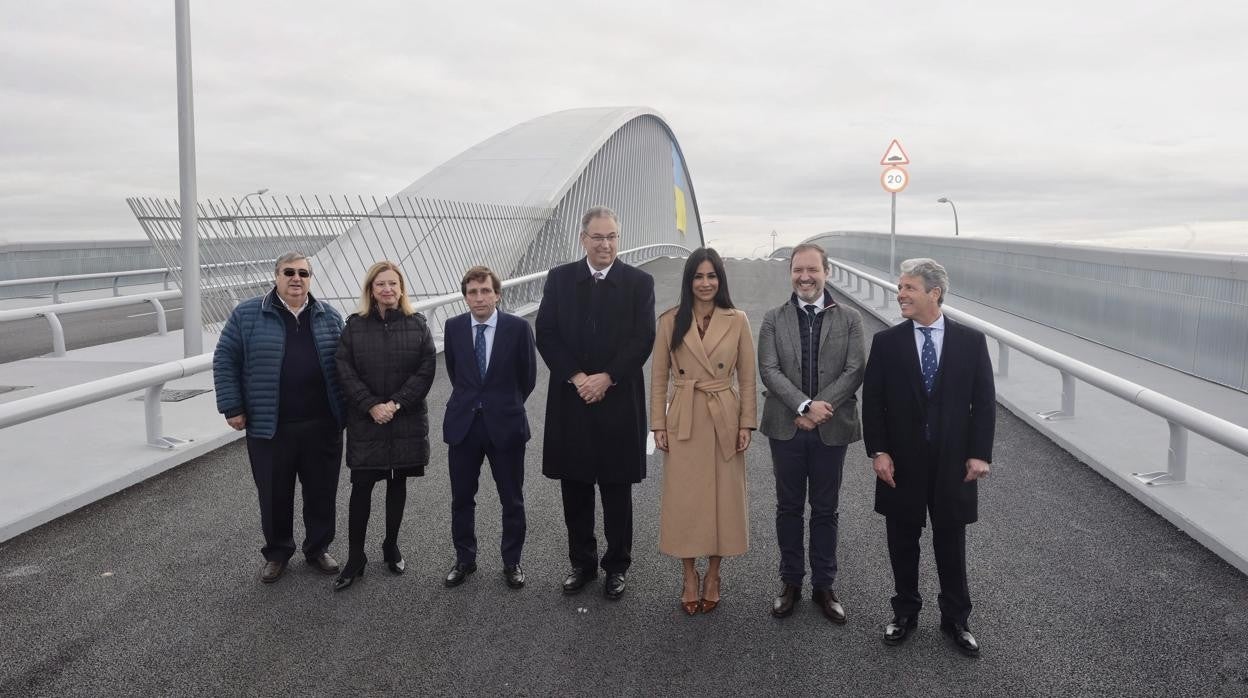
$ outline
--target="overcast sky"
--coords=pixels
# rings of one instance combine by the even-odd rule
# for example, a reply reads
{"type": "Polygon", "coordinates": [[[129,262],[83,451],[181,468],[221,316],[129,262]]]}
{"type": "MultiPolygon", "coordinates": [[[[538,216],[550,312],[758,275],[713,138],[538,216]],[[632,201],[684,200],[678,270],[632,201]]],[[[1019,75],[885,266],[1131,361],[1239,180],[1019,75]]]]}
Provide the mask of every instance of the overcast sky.
{"type": "MultiPolygon", "coordinates": [[[[543,2],[212,1],[191,3],[199,196],[229,198],[266,186],[275,194],[393,194],[459,152],[514,124],[564,108],[642,104],[663,112],[684,150],[709,238],[732,254],[769,246],[773,228],[784,245],[824,230],[889,230],[889,196],[879,187],[880,159],[892,138],[900,139],[911,159],[909,188],[898,196],[898,233],[953,234],[952,212],[938,197],[956,201],[963,235],[1131,242],[1248,253],[1248,40],[1248,10],[1239,2],[861,2],[543,2]]],[[[123,198],[138,195],[178,197],[173,2],[41,2],[6,3],[0,33],[0,241],[143,236],[123,198]]]]}

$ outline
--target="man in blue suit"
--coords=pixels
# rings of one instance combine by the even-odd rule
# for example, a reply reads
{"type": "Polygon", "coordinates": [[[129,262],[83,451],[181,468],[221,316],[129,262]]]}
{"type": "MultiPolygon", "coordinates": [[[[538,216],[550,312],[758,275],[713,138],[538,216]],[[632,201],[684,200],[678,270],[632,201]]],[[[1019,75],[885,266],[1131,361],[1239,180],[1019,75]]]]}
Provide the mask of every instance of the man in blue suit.
{"type": "Polygon", "coordinates": [[[443,582],[448,588],[460,585],[476,570],[475,501],[483,458],[488,458],[502,508],[502,541],[503,575],[508,586],[516,590],[526,583],[520,560],[527,527],[523,499],[524,455],[530,432],[524,404],[536,385],[536,356],[534,334],[526,320],[496,309],[501,296],[501,280],[487,267],[477,266],[467,270],[460,287],[470,311],[447,320],[444,329],[445,365],[453,387],[444,418],[444,441],[450,446],[448,455],[452,496],[452,533],[457,561],[443,582]]]}

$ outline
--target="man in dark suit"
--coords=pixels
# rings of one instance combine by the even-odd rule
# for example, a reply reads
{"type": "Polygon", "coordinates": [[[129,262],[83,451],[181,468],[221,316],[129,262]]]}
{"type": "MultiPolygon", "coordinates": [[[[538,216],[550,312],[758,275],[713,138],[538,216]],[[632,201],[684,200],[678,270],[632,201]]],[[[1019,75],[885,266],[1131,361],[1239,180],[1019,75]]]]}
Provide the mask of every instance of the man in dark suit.
{"type": "Polygon", "coordinates": [[[805,572],[803,534],[807,492],[811,509],[809,554],[813,599],[827,618],[838,625],[846,622],[845,610],[832,587],[837,571],[838,503],[847,446],[861,438],[856,392],[862,383],[865,354],[860,313],[852,308],[838,305],[825,287],[829,263],[824,249],[808,242],[794,247],[789,261],[793,293],[784,304],[767,312],[759,333],[759,374],[767,390],[760,431],[769,439],[776,485],[776,531],[781,554],[780,571],[783,588],[771,607],[775,617],[790,616],[799,597],[805,572]]]}
{"type": "Polygon", "coordinates": [[[514,590],[523,587],[526,578],[519,562],[527,528],[523,498],[524,456],[530,432],[524,404],[536,384],[536,356],[533,332],[526,320],[496,309],[501,296],[501,279],[488,267],[477,266],[467,270],[460,287],[470,311],[447,320],[444,329],[445,364],[453,387],[443,422],[444,441],[450,446],[448,456],[452,497],[452,534],[457,561],[443,582],[448,587],[458,586],[476,570],[475,501],[483,458],[488,458],[502,508],[501,552],[505,582],[514,590]]]}
{"type": "Polygon", "coordinates": [[[964,654],[978,656],[979,645],[966,624],[972,608],[966,573],[966,525],[977,520],[977,481],[989,474],[995,426],[995,391],[992,367],[984,334],[946,318],[940,310],[949,285],[945,268],[929,258],[902,261],[897,300],[905,321],[874,335],[863,386],[863,417],[865,444],[876,474],[875,511],[886,517],[887,539],[896,592],[891,601],[895,616],[885,629],[883,641],[894,645],[906,641],[923,603],[918,589],[919,539],[929,513],[940,588],[941,629],[964,654]]]}
{"type": "Polygon", "coordinates": [[[607,575],[604,591],[608,598],[617,599],[625,592],[626,572],[631,562],[632,528],[632,486],[646,477],[645,443],[648,426],[643,367],[652,349],[655,335],[654,282],[650,275],[617,259],[620,242],[619,217],[608,207],[593,207],[581,219],[580,241],[587,256],[549,271],[536,322],[537,347],[550,370],[543,455],[543,474],[560,481],[572,568],[562,585],[564,593],[575,594],[596,577],[599,563],[607,575]],[[594,531],[596,482],[601,497],[607,548],[600,560],[594,531]]]}

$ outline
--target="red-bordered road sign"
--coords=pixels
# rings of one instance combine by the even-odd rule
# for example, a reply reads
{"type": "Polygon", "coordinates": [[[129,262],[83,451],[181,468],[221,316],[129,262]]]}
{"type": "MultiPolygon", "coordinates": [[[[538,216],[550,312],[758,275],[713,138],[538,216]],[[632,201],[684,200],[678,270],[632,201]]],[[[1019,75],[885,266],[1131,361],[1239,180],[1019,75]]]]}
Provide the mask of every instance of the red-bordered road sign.
{"type": "Polygon", "coordinates": [[[880,164],[884,166],[897,165],[906,165],[911,164],[909,159],[902,147],[898,139],[893,139],[881,160],[880,164]]]}
{"type": "Polygon", "coordinates": [[[880,181],[882,186],[887,192],[894,193],[899,193],[905,189],[909,181],[908,172],[902,167],[893,166],[887,168],[882,172],[880,181]]]}

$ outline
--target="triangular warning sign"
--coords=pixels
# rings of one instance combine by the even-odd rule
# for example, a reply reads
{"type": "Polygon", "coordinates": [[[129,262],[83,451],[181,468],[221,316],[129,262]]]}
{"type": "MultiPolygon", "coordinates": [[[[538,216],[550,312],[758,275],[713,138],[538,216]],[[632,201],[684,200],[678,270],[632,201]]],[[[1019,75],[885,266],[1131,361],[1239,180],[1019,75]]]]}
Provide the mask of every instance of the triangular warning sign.
{"type": "Polygon", "coordinates": [[[900,143],[897,139],[893,139],[886,152],[880,162],[881,165],[902,165],[911,164],[900,143]]]}

